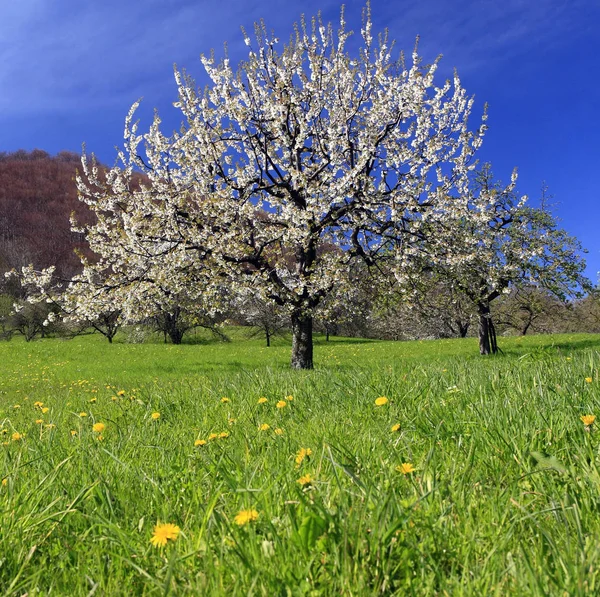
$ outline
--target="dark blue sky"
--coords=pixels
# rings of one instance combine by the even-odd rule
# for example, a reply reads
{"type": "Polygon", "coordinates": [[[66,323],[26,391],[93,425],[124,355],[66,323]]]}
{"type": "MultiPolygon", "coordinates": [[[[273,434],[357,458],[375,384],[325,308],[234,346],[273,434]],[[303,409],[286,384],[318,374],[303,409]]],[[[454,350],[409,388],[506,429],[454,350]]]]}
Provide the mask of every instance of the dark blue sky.
{"type": "MultiPolygon", "coordinates": [[[[124,117],[135,99],[145,98],[140,114],[147,125],[156,106],[168,128],[178,128],[179,115],[171,105],[177,95],[171,69],[174,61],[204,84],[199,55],[214,49],[219,56],[226,40],[233,63],[245,54],[240,25],[252,32],[253,23],[262,17],[281,39],[287,39],[301,13],[311,16],[321,9],[325,20],[338,20],[340,3],[327,0],[284,1],[148,0],[104,0],[95,3],[76,0],[8,0],[0,2],[0,151],[40,148],[53,153],[64,149],[79,152],[83,143],[105,163],[114,163],[116,146],[122,143],[124,117]]],[[[598,81],[600,48],[600,2],[596,0],[371,0],[375,31],[388,27],[399,49],[412,50],[416,35],[420,35],[420,52],[428,61],[443,53],[438,83],[456,67],[467,92],[475,95],[477,116],[488,101],[490,126],[479,159],[493,162],[495,176],[508,181],[513,166],[519,167],[519,191],[537,199],[543,179],[547,182],[563,227],[579,238],[588,250],[588,274],[595,282],[600,265],[598,174],[600,167],[600,85],[598,81]]],[[[359,30],[362,2],[346,2],[346,16],[350,29],[359,30]]]]}

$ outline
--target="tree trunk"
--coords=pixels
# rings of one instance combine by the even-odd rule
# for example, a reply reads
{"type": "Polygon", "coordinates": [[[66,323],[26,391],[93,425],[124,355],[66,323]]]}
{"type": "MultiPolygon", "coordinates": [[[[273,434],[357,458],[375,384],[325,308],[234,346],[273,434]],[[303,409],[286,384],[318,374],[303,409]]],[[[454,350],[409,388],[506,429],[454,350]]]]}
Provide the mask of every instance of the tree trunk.
{"type": "Polygon", "coordinates": [[[459,321],[458,324],[459,334],[461,338],[465,338],[467,335],[470,325],[469,323],[465,324],[460,323],[459,321]]]}
{"type": "Polygon", "coordinates": [[[532,324],[534,319],[533,313],[525,308],[525,310],[528,316],[527,319],[523,325],[521,329],[521,335],[524,336],[526,335],[528,330],[532,324]]]}
{"type": "Polygon", "coordinates": [[[495,329],[491,316],[489,303],[480,302],[478,306],[479,320],[479,347],[481,355],[496,354],[498,351],[495,329]]]}
{"type": "Polygon", "coordinates": [[[271,337],[270,330],[267,328],[265,328],[266,344],[267,347],[270,347],[270,343],[271,337]]]}
{"type": "Polygon", "coordinates": [[[171,326],[168,331],[168,334],[171,341],[173,345],[178,345],[182,344],[182,342],[183,332],[177,328],[176,324],[175,326],[171,326]]]}
{"type": "Polygon", "coordinates": [[[312,330],[313,322],[312,317],[303,315],[300,313],[292,313],[292,346],[291,367],[297,369],[313,369],[313,347],[312,330]]]}
{"type": "Polygon", "coordinates": [[[179,308],[175,308],[173,313],[164,313],[165,323],[165,329],[172,343],[172,344],[179,345],[182,343],[182,339],[184,334],[184,330],[179,327],[179,318],[181,311],[179,308]]]}

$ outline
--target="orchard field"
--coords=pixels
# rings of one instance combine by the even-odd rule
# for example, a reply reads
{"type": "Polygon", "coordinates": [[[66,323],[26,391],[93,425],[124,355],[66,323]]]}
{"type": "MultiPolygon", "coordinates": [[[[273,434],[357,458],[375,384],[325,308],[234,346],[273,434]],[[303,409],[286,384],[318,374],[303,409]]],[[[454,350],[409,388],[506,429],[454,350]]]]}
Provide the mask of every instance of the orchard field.
{"type": "Polygon", "coordinates": [[[501,356],[481,358],[474,339],[399,343],[348,339],[316,340],[314,372],[289,370],[289,341],[281,339],[269,349],[235,331],[233,343],[220,343],[196,337],[197,343],[181,345],[107,343],[95,334],[68,341],[0,342],[0,595],[508,595],[588,595],[600,593],[600,434],[587,415],[600,415],[600,335],[565,335],[503,339],[501,356]]]}

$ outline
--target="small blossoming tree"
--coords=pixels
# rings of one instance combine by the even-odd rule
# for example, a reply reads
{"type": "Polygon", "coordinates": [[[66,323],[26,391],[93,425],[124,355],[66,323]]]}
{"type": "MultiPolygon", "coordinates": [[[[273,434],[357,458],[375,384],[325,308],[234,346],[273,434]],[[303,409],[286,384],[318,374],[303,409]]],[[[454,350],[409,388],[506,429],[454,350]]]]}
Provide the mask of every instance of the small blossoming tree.
{"type": "Polygon", "coordinates": [[[431,285],[422,281],[431,280],[447,289],[445,293],[456,301],[467,301],[477,314],[479,321],[479,346],[481,354],[497,353],[498,349],[490,304],[504,293],[527,286],[546,290],[561,299],[582,296],[584,290],[590,290],[591,284],[583,274],[585,267],[580,242],[560,228],[542,199],[542,208],[535,208],[527,205],[527,197],[518,197],[515,192],[516,171],[509,186],[505,187],[494,181],[490,164],[485,164],[474,176],[467,197],[467,209],[449,214],[443,226],[436,225],[417,257],[413,259],[411,272],[407,276],[408,283],[401,288],[408,293],[409,300],[415,300],[411,296],[430,292],[431,285]]]}

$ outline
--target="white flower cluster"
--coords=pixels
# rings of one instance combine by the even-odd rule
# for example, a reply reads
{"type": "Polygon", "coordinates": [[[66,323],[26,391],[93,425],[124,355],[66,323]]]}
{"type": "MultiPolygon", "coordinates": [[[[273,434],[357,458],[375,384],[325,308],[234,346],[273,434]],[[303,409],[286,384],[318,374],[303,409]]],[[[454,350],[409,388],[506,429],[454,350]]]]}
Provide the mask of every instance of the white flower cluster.
{"type": "Polygon", "coordinates": [[[323,299],[346,282],[352,261],[360,257],[374,264],[401,241],[407,244],[426,225],[434,224],[451,205],[445,198],[464,193],[474,152],[480,145],[485,125],[473,134],[466,128],[472,105],[457,77],[438,88],[433,83],[437,62],[425,68],[415,50],[410,67],[393,58],[385,35],[376,47],[373,42],[370,15],[362,27],[363,48],[351,59],[345,47],[348,38],[343,15],[338,32],[314,19],[310,28],[302,21],[291,43],[281,48],[278,41],[269,37],[264,26],[257,26],[255,45],[245,35],[249,59],[235,73],[227,59],[217,64],[214,58],[202,57],[212,85],[198,93],[192,80],[179,70],[174,71],[180,97],[176,104],[186,120],[182,130],[168,137],[161,132],[157,114],[147,134],[139,135],[134,104],[125,122],[125,150],[119,154],[122,164],[102,176],[97,167],[84,162],[84,176],[79,181],[80,196],[96,214],[99,221],[87,230],[90,246],[102,259],[86,266],[117,290],[126,317],[138,312],[155,286],[176,294],[197,289],[197,301],[215,297],[214,287],[226,280],[229,288],[253,287],[294,314],[311,314],[323,299]]]}

